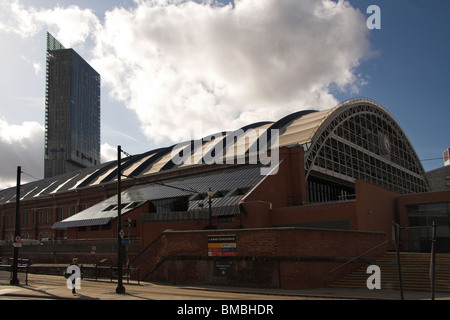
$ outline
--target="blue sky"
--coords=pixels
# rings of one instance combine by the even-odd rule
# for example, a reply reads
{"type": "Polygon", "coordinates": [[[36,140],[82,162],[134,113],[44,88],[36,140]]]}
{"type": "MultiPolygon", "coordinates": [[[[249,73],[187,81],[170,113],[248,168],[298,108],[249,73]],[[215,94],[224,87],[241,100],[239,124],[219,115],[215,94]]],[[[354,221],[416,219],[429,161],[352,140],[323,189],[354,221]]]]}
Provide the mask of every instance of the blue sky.
{"type": "Polygon", "coordinates": [[[2,74],[0,78],[0,147],[4,150],[0,164],[0,188],[14,184],[16,166],[21,165],[24,171],[38,178],[43,177],[43,146],[45,79],[45,35],[48,30],[66,47],[73,47],[102,75],[102,155],[104,160],[113,159],[118,144],[130,154],[142,153],[160,146],[174,144],[194,135],[200,123],[203,135],[219,131],[236,129],[246,124],[263,120],[276,120],[289,113],[304,109],[329,109],[344,100],[359,96],[372,98],[386,108],[407,134],[420,159],[439,159],[423,161],[425,171],[443,166],[442,152],[450,146],[450,87],[450,2],[446,0],[352,0],[348,1],[286,0],[240,0],[229,6],[222,1],[211,1],[209,5],[179,1],[170,4],[168,0],[140,1],[62,1],[0,0],[0,40],[3,44],[0,59],[2,74]],[[381,11],[381,29],[368,30],[365,23],[368,16],[366,9],[371,5],[378,5],[381,11]]]}
{"type": "MultiPolygon", "coordinates": [[[[407,134],[420,159],[442,158],[442,152],[450,146],[450,1],[444,1],[401,0],[385,1],[358,0],[350,2],[362,11],[372,4],[377,4],[381,10],[381,29],[370,31],[370,42],[378,54],[361,65],[360,71],[369,76],[368,84],[360,90],[359,95],[373,98],[386,107],[407,134]]],[[[443,159],[423,161],[423,165],[426,171],[443,166],[443,159]]],[[[336,94],[343,99],[347,95],[336,94]]]]}

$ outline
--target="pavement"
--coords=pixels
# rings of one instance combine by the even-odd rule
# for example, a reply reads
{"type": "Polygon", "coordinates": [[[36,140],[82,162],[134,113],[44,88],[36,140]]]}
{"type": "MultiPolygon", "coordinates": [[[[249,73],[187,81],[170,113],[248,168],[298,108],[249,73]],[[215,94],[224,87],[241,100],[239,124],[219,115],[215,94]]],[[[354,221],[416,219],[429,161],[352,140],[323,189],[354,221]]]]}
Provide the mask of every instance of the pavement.
{"type": "MultiPolygon", "coordinates": [[[[0,300],[335,300],[339,299],[354,300],[401,300],[400,291],[394,290],[372,289],[326,288],[298,290],[234,287],[169,285],[144,282],[124,281],[125,293],[121,294],[116,293],[117,283],[106,280],[96,280],[85,279],[81,280],[81,288],[74,295],[66,285],[66,279],[61,276],[56,276],[36,274],[28,274],[28,285],[22,279],[18,285],[11,285],[5,282],[0,283],[0,300]]],[[[431,292],[412,291],[404,291],[404,300],[431,300],[431,292]]],[[[450,293],[435,292],[435,300],[450,300],[450,293]]]]}

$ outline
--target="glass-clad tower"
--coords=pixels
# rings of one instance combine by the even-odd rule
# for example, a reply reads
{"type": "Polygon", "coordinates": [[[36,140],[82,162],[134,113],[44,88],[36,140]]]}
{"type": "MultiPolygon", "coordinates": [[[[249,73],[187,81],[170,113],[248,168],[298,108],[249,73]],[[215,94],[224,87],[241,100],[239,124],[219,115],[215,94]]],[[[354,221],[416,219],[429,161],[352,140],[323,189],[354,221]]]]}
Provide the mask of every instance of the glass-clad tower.
{"type": "Polygon", "coordinates": [[[72,49],[67,49],[47,32],[46,86],[45,131],[45,152],[44,159],[45,178],[100,164],[100,75],[79,55],[72,49]]]}

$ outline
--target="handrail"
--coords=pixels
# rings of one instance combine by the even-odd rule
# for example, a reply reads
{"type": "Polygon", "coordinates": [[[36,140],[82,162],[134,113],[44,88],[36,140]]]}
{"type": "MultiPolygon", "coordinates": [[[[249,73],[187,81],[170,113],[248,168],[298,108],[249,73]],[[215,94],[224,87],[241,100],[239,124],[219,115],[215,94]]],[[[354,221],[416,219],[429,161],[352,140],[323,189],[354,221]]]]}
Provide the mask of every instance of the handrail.
{"type": "Polygon", "coordinates": [[[333,272],[342,267],[352,262],[373,250],[374,250],[379,247],[385,244],[391,240],[385,240],[385,241],[375,246],[368,250],[356,257],[335,268],[327,272],[327,276],[328,275],[333,272]]]}

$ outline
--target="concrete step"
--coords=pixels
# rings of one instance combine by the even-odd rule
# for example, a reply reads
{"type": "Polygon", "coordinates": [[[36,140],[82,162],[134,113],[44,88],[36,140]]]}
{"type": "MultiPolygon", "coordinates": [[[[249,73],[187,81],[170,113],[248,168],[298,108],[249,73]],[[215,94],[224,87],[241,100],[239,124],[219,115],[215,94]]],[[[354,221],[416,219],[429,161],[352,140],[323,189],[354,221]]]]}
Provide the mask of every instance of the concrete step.
{"type": "MultiPolygon", "coordinates": [[[[402,285],[404,290],[425,291],[431,290],[430,269],[430,254],[412,253],[401,253],[400,260],[402,275],[402,285]]],[[[383,256],[376,259],[372,264],[380,267],[381,275],[381,284],[382,288],[393,289],[400,289],[397,264],[397,255],[394,253],[388,253],[383,256]]],[[[437,254],[435,268],[435,291],[440,292],[450,292],[450,254],[437,254]]],[[[332,284],[331,287],[352,288],[366,288],[366,282],[370,274],[366,273],[368,265],[362,267],[350,274],[332,284]]]]}

